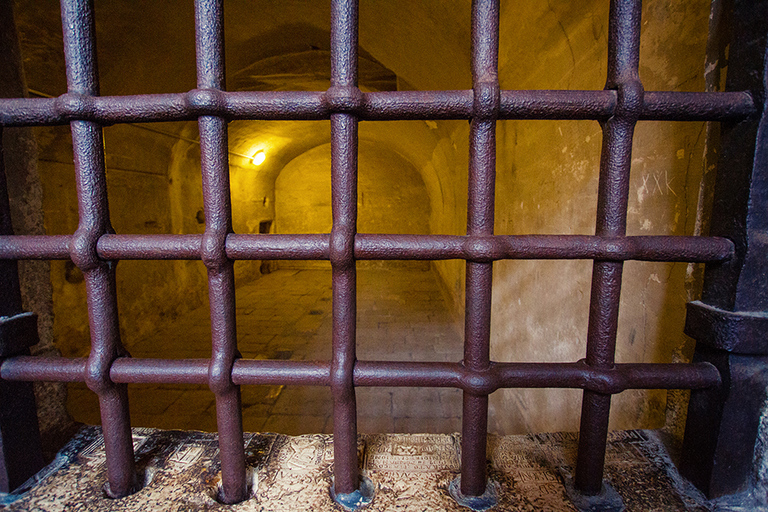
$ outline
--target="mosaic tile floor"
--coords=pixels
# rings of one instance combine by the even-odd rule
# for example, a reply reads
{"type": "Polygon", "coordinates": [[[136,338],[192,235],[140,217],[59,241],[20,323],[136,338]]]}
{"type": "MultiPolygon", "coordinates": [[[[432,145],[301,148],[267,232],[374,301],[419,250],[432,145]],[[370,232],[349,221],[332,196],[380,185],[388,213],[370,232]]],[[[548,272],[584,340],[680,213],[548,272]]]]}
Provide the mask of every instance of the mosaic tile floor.
{"type": "MultiPolygon", "coordinates": [[[[221,505],[215,499],[220,476],[216,434],[146,429],[133,429],[137,464],[144,478],[144,487],[130,497],[114,500],[104,497],[105,465],[103,442],[99,427],[85,427],[60,453],[51,471],[15,502],[7,506],[9,511],[35,510],[42,511],[183,511],[200,510],[223,511],[284,511],[288,512],[344,510],[330,498],[333,448],[332,436],[320,434],[294,437],[275,434],[248,434],[244,435],[252,498],[237,505],[221,505]]],[[[372,480],[376,495],[365,511],[467,511],[450,497],[449,486],[459,473],[460,441],[458,434],[380,434],[360,436],[360,459],[364,475],[372,480]]],[[[575,511],[563,481],[572,471],[578,437],[573,432],[522,436],[489,437],[488,471],[499,502],[491,511],[575,511]]],[[[606,475],[629,512],[707,511],[713,509],[677,475],[655,431],[627,431],[611,433],[607,452],[606,475]]]]}

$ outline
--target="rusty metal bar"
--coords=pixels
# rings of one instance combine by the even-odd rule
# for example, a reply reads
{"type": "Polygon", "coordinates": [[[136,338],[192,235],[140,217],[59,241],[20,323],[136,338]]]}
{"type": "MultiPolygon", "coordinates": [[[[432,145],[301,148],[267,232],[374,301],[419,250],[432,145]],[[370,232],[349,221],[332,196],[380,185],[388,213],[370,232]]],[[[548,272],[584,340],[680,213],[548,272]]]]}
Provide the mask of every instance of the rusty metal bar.
{"type": "MultiPolygon", "coordinates": [[[[681,236],[633,236],[612,238],[588,235],[508,235],[484,236],[356,234],[355,239],[355,260],[429,260],[462,259],[484,262],[506,259],[594,259],[610,261],[636,260],[641,261],[720,262],[730,259],[734,253],[733,243],[728,238],[681,236]]],[[[233,260],[330,260],[330,234],[295,235],[279,234],[230,234],[226,238],[226,256],[233,260]]],[[[97,243],[97,255],[103,259],[151,260],[200,259],[200,246],[203,235],[125,235],[107,234],[100,237],[97,243]]],[[[69,259],[70,236],[0,236],[0,259],[69,259]]]]}
{"type": "Polygon", "coordinates": [[[46,259],[44,260],[54,259],[58,260],[70,258],[69,247],[73,236],[68,235],[53,236],[37,235],[18,235],[16,236],[0,236],[0,259],[46,259]]]}
{"type": "MultiPolygon", "coordinates": [[[[87,358],[40,357],[32,356],[18,356],[3,360],[0,364],[0,379],[12,381],[17,380],[59,382],[84,382],[87,363],[87,358]]],[[[115,362],[122,359],[118,358],[115,362]]]]}
{"type": "Polygon", "coordinates": [[[723,92],[714,94],[709,92],[679,92],[645,91],[640,109],[639,120],[697,121],[736,121],[759,114],[759,108],[750,92],[723,92]]]}
{"type": "MultiPolygon", "coordinates": [[[[357,450],[357,423],[356,402],[353,375],[356,358],[356,268],[354,258],[354,239],[357,227],[357,164],[358,120],[352,113],[331,114],[331,144],[332,164],[331,173],[333,226],[330,238],[330,259],[332,266],[333,321],[331,376],[331,389],[333,397],[334,443],[334,482],[332,491],[338,502],[355,501],[355,494],[359,487],[359,474],[357,450]]],[[[354,108],[362,100],[358,86],[358,0],[334,0],[331,5],[331,87],[325,95],[329,103],[341,110],[354,108]]]]}
{"type": "MultiPolygon", "coordinates": [[[[126,386],[113,383],[109,377],[110,366],[116,358],[124,355],[119,333],[115,277],[116,262],[100,260],[96,251],[96,243],[101,235],[113,231],[109,220],[104,159],[102,130],[98,124],[88,121],[71,121],[71,128],[73,141],[79,216],[79,226],[70,243],[70,255],[72,260],[83,272],[85,279],[91,337],[91,350],[85,370],[85,381],[90,389],[98,393],[105,447],[108,479],[107,492],[111,497],[123,497],[133,492],[138,486],[135,468],[126,386]]],[[[84,97],[98,95],[99,91],[95,43],[94,13],[92,2],[88,0],[64,0],[61,5],[66,73],[69,93],[84,97]]]]}
{"type": "MultiPolygon", "coordinates": [[[[232,382],[231,375],[233,364],[238,357],[235,318],[234,267],[225,250],[226,237],[231,231],[231,215],[227,128],[225,118],[202,115],[199,119],[203,197],[205,214],[205,229],[201,245],[201,257],[208,270],[210,312],[211,316],[212,354],[208,372],[209,386],[216,396],[216,411],[221,461],[222,486],[219,500],[229,504],[245,500],[248,494],[243,437],[240,388],[232,382]]],[[[197,0],[195,4],[197,71],[198,88],[207,90],[200,95],[204,99],[217,96],[209,91],[223,90],[225,80],[223,24],[223,0],[197,0]]]]}
{"type": "Polygon", "coordinates": [[[278,235],[274,234],[252,235],[233,235],[228,236],[227,243],[227,255],[233,259],[247,259],[268,260],[272,259],[301,260],[330,259],[330,246],[331,236],[327,234],[313,235],[278,235]]]}
{"type": "Polygon", "coordinates": [[[572,363],[492,363],[485,372],[472,372],[460,363],[431,363],[359,361],[355,371],[355,386],[399,386],[450,387],[487,395],[501,388],[569,388],[588,389],[607,394],[616,394],[628,389],[688,388],[695,389],[709,388],[718,385],[720,381],[719,372],[710,364],[618,364],[610,369],[599,369],[588,366],[584,361],[572,363]]]}
{"type": "Polygon", "coordinates": [[[193,260],[198,260],[202,258],[202,253],[201,249],[204,235],[112,235],[108,234],[103,236],[98,240],[97,249],[100,257],[107,259],[115,258],[124,259],[180,260],[184,259],[193,260]]]}
{"type": "MultiPolygon", "coordinates": [[[[207,89],[196,89],[185,93],[131,96],[97,97],[68,93],[56,98],[0,99],[0,126],[17,126],[64,125],[73,120],[86,120],[104,124],[195,120],[200,116],[224,117],[229,120],[312,120],[327,119],[339,110],[323,92],[280,91],[230,92],[207,89]]],[[[561,90],[501,90],[499,119],[604,120],[615,114],[618,93],[613,90],[591,91],[561,90]]],[[[453,91],[395,91],[362,93],[362,101],[352,109],[360,120],[444,119],[468,119],[472,118],[473,90],[453,91]]],[[[705,120],[716,121],[739,120],[758,113],[757,105],[749,92],[656,92],[648,91],[644,100],[639,120],[705,120]]]]}
{"type": "MultiPolygon", "coordinates": [[[[495,129],[500,106],[500,92],[497,73],[499,26],[499,5],[497,0],[472,0],[472,45],[473,113],[470,129],[470,152],[469,159],[467,236],[492,236],[494,227],[495,169],[496,160],[495,129]]],[[[492,263],[466,262],[465,340],[463,364],[470,372],[484,372],[490,367],[490,331],[492,263]]],[[[488,394],[463,391],[461,472],[459,494],[459,502],[464,495],[470,499],[486,494],[486,462],[488,394]]]]}
{"type": "MultiPolygon", "coordinates": [[[[603,137],[598,196],[596,235],[606,237],[625,236],[633,133],[643,105],[643,88],[638,76],[640,36],[641,0],[612,0],[610,9],[607,89],[617,89],[617,105],[615,114],[603,124],[603,137]]],[[[586,363],[594,368],[605,369],[614,366],[614,359],[623,263],[596,260],[593,269],[587,345],[586,363]]],[[[585,495],[597,495],[603,490],[603,474],[611,396],[607,394],[585,391],[583,396],[579,443],[575,482],[577,489],[585,495]]]]}
{"type": "MultiPolygon", "coordinates": [[[[503,388],[562,388],[585,389],[606,394],[616,394],[629,389],[703,389],[718,386],[721,381],[719,372],[711,363],[623,363],[607,369],[591,367],[583,361],[568,363],[492,363],[485,372],[472,372],[460,363],[422,362],[357,361],[354,371],[354,386],[391,387],[440,387],[464,389],[478,393],[490,393],[503,388]]],[[[298,385],[329,386],[331,381],[331,362],[325,361],[261,360],[239,359],[233,365],[232,380],[236,385],[298,385]]],[[[151,383],[180,384],[207,384],[209,359],[149,359],[124,357],[114,360],[110,372],[111,381],[128,384],[151,383]]],[[[5,381],[83,382],[87,359],[81,358],[15,356],[0,362],[0,378],[5,381]]]]}
{"type": "Polygon", "coordinates": [[[646,261],[724,261],[733,255],[733,244],[725,238],[654,236],[617,237],[613,238],[583,235],[509,235],[481,236],[421,235],[384,235],[358,234],[355,243],[355,255],[356,259],[396,260],[403,259],[414,260],[463,259],[478,262],[487,262],[506,259],[598,259],[610,261],[640,260],[646,261]]]}
{"type": "Polygon", "coordinates": [[[176,94],[99,97],[91,0],[64,0],[62,10],[69,91],[58,98],[0,99],[0,126],[72,124],[80,220],[75,235],[50,237],[0,236],[0,259],[70,259],[85,272],[93,347],[88,359],[9,357],[0,363],[2,381],[46,380],[87,383],[99,396],[107,455],[110,496],[128,495],[136,486],[125,384],[146,382],[208,384],[216,396],[223,483],[221,501],[233,503],[247,498],[239,388],[243,384],[290,384],[331,386],[334,399],[334,491],[337,501],[356,500],[361,489],[357,453],[355,386],[419,386],[452,387],[464,390],[460,498],[481,499],[486,490],[487,395],[506,387],[557,387],[585,389],[575,486],[587,496],[601,493],[610,396],[631,388],[707,388],[720,384],[720,373],[712,364],[613,364],[623,264],[624,260],[728,262],[739,256],[739,244],[719,237],[625,237],[633,126],[640,120],[739,120],[759,114],[761,96],[746,92],[704,93],[644,92],[638,76],[640,0],[611,0],[608,79],[604,91],[500,91],[497,74],[499,0],[472,0],[472,90],[361,93],[357,86],[358,0],[332,1],[331,88],[324,92],[224,92],[222,0],[196,0],[198,85],[193,91],[176,94]],[[467,236],[357,234],[357,132],[359,120],[471,119],[467,236]],[[496,119],[591,119],[601,121],[604,131],[595,235],[537,235],[493,236],[496,119]],[[333,232],[319,235],[239,235],[231,232],[226,121],[236,119],[331,119],[333,214],[333,232]],[[356,361],[356,259],[463,259],[467,261],[465,348],[461,363],[437,363],[356,361]],[[199,120],[206,227],[204,235],[114,235],[109,220],[100,123],[199,120]],[[572,363],[494,363],[489,358],[492,262],[501,259],[594,259],[586,360],[572,363]],[[236,347],[233,261],[241,259],[297,259],[330,260],[333,270],[333,359],[323,362],[242,360],[236,347]],[[208,268],[212,331],[212,358],[191,360],[133,359],[126,357],[119,340],[114,273],[118,259],[201,259],[208,268]]]}

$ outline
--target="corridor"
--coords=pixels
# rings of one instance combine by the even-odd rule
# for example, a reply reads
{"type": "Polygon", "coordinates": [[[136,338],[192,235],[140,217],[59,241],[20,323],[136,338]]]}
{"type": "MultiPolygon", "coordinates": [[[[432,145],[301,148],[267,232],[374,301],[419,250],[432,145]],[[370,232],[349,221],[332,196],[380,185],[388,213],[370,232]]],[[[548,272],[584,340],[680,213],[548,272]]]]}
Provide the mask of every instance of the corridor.
{"type": "MultiPolygon", "coordinates": [[[[434,272],[409,266],[401,267],[365,266],[358,271],[358,358],[368,360],[459,361],[462,356],[462,343],[434,272]]],[[[325,269],[275,271],[247,284],[238,285],[236,294],[238,345],[244,358],[265,359],[329,360],[331,355],[332,308],[331,270],[325,269]]],[[[361,433],[449,433],[459,431],[462,400],[461,391],[453,389],[376,388],[357,388],[358,428],[361,433]]],[[[333,433],[332,400],[329,388],[289,386],[242,386],[243,427],[245,431],[288,434],[333,433]]],[[[132,426],[216,431],[214,394],[205,386],[177,385],[129,385],[129,399],[132,426]]],[[[173,358],[210,358],[210,324],[208,307],[201,307],[158,329],[156,334],[126,347],[134,357],[173,358]]],[[[81,383],[69,385],[68,408],[75,420],[89,424],[100,424],[97,397],[81,383]]]]}

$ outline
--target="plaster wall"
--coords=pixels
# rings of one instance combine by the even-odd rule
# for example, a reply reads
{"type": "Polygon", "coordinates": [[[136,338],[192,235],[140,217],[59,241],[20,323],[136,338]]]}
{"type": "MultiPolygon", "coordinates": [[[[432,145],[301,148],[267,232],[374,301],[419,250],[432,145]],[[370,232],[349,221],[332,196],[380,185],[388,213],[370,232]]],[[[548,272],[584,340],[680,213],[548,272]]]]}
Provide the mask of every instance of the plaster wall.
{"type": "MultiPolygon", "coordinates": [[[[429,200],[422,179],[413,167],[397,154],[380,151],[374,143],[362,142],[358,148],[358,231],[363,233],[428,234],[429,200]]],[[[331,146],[327,144],[308,151],[289,163],[278,176],[275,187],[276,203],[276,226],[279,233],[330,233],[332,225],[330,168],[331,164],[331,146]]]]}
{"type": "MultiPolygon", "coordinates": [[[[504,121],[497,128],[499,144],[496,221],[496,234],[594,234],[601,132],[598,122],[504,121]]],[[[495,263],[492,326],[492,358],[507,361],[574,361],[585,356],[592,262],[586,261],[556,262],[506,261],[495,263]]],[[[591,2],[587,9],[582,3],[502,3],[502,36],[500,52],[500,79],[503,89],[599,89],[605,81],[608,2],[591,2]],[[518,19],[533,20],[528,24],[515,24],[518,19]],[[514,32],[504,29],[514,24],[514,32]]],[[[698,185],[702,178],[705,131],[704,123],[640,122],[635,133],[629,202],[628,235],[693,235],[698,203],[698,185]]],[[[668,362],[689,359],[694,344],[682,332],[686,302],[696,290],[687,264],[627,262],[624,271],[616,357],[618,362],[668,362]]],[[[640,74],[646,90],[703,91],[709,1],[678,3],[646,1],[643,7],[640,74]]],[[[507,433],[577,429],[580,412],[580,390],[502,390],[491,397],[495,429],[507,433]]],[[[614,397],[610,428],[661,427],[669,420],[671,428],[682,419],[666,413],[679,410],[679,394],[662,391],[628,391],[614,397]]]]}
{"type": "MultiPolygon", "coordinates": [[[[117,233],[148,234],[179,233],[175,228],[183,221],[174,218],[173,177],[169,163],[178,139],[142,129],[133,125],[106,127],[104,131],[108,194],[112,226],[117,233]]],[[[124,259],[117,266],[118,305],[121,311],[121,335],[127,348],[153,329],[157,322],[170,320],[177,315],[204,302],[206,293],[205,270],[200,262],[129,261],[124,259]],[[179,296],[179,289],[187,289],[182,301],[179,296]]],[[[67,127],[37,129],[41,147],[40,171],[42,176],[45,224],[48,234],[72,234],[77,228],[78,220],[71,138],[67,127]]],[[[54,290],[54,336],[62,353],[67,356],[86,356],[90,346],[87,310],[85,306],[85,287],[81,272],[69,261],[53,261],[50,279],[54,290]]],[[[198,232],[194,211],[190,217],[193,227],[188,233],[198,232]]],[[[191,204],[202,203],[200,198],[191,204]]]]}

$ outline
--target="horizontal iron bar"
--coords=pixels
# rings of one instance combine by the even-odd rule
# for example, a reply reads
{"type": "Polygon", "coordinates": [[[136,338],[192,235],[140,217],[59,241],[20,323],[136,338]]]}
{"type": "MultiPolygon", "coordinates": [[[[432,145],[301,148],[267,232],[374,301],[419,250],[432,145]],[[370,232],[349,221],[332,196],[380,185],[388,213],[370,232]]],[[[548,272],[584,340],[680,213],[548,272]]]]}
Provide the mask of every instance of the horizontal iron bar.
{"type": "Polygon", "coordinates": [[[6,358],[0,365],[0,379],[12,381],[36,381],[59,382],[84,382],[87,358],[44,357],[32,356],[20,356],[13,358],[6,358]]]}
{"type": "Polygon", "coordinates": [[[97,252],[102,259],[108,260],[131,259],[145,259],[168,260],[178,259],[195,260],[201,259],[201,245],[203,238],[203,234],[195,234],[191,235],[103,235],[97,242],[97,252]]]}
{"type": "Polygon", "coordinates": [[[361,234],[356,237],[355,254],[356,259],[384,259],[388,260],[411,259],[435,260],[440,259],[462,259],[483,262],[505,259],[593,259],[615,261],[635,260],[652,261],[721,261],[731,258],[734,250],[732,243],[729,239],[710,237],[658,236],[635,236],[610,238],[587,235],[506,235],[484,236],[418,235],[385,235],[361,234]]]}
{"type": "Polygon", "coordinates": [[[118,358],[113,364],[110,370],[110,378],[115,382],[121,383],[138,382],[165,384],[208,384],[210,359],[182,359],[176,360],[136,358],[118,358]]]}
{"type": "MultiPolygon", "coordinates": [[[[354,386],[389,387],[448,387],[459,388],[477,394],[489,394],[501,388],[579,388],[606,394],[616,394],[628,389],[699,389],[720,385],[720,374],[710,363],[634,364],[617,364],[608,370],[589,367],[583,360],[571,363],[492,363],[488,371],[472,372],[460,363],[427,362],[357,361],[354,372],[354,386]]],[[[330,386],[330,362],[319,361],[263,360],[237,359],[232,372],[232,380],[235,385],[303,385],[330,386]]],[[[119,358],[111,365],[110,378],[118,383],[204,384],[208,382],[209,359],[187,359],[175,360],[163,359],[119,358]]],[[[0,367],[0,379],[12,381],[45,381],[80,382],[84,380],[86,358],[77,359],[25,356],[5,359],[0,367]]]]}
{"type": "MultiPolygon", "coordinates": [[[[325,92],[282,91],[229,92],[196,89],[186,93],[127,96],[87,96],[68,93],[56,98],[22,98],[0,99],[0,126],[30,126],[66,124],[73,120],[87,120],[105,124],[194,120],[201,116],[218,116],[233,120],[245,119],[260,120],[307,120],[328,119],[335,110],[330,105],[325,92]]],[[[362,120],[441,119],[470,119],[473,114],[473,90],[451,91],[407,91],[362,93],[358,104],[343,106],[344,112],[355,114],[362,120]]],[[[507,90],[501,92],[499,119],[606,119],[612,116],[616,107],[616,91],[542,90],[519,91],[507,90]]],[[[755,114],[758,110],[749,92],[661,92],[647,91],[644,96],[640,120],[718,121],[743,119],[755,114]]]]}
{"type": "Polygon", "coordinates": [[[503,363],[493,362],[486,372],[472,372],[460,363],[369,362],[359,361],[355,371],[355,386],[368,386],[456,387],[477,394],[489,394],[501,388],[580,388],[607,394],[616,394],[628,389],[697,389],[720,385],[719,373],[712,365],[696,363],[681,364],[617,364],[611,369],[590,368],[583,360],[572,363],[503,363]]]}
{"type": "Polygon", "coordinates": [[[232,377],[234,383],[240,385],[253,383],[279,385],[306,385],[331,386],[330,373],[331,363],[322,361],[296,361],[239,359],[235,364],[232,377]],[[286,368],[291,368],[287,372],[286,368]]]}
{"type": "Polygon", "coordinates": [[[640,112],[639,120],[718,121],[743,119],[757,114],[756,106],[752,95],[748,92],[719,92],[715,94],[703,92],[677,92],[645,91],[643,95],[643,106],[640,112]]]}
{"type": "Polygon", "coordinates": [[[286,235],[280,234],[262,235],[257,247],[252,243],[257,235],[249,235],[231,234],[227,236],[226,251],[228,257],[235,260],[244,259],[272,259],[295,260],[305,259],[318,260],[330,260],[330,234],[300,235],[286,235]]]}
{"type": "Polygon", "coordinates": [[[70,259],[69,245],[72,239],[72,235],[18,235],[14,236],[0,236],[0,259],[15,259],[19,260],[32,259],[46,259],[55,260],[70,259]]]}
{"type": "MultiPolygon", "coordinates": [[[[610,261],[624,261],[628,260],[657,261],[712,262],[728,260],[733,254],[734,246],[730,240],[717,237],[653,236],[602,237],[590,235],[504,235],[488,236],[356,234],[354,254],[358,260],[430,260],[461,259],[484,262],[506,259],[592,259],[610,261]]],[[[232,260],[261,260],[282,259],[305,260],[329,260],[330,234],[287,235],[267,234],[229,234],[226,241],[226,254],[232,260]]],[[[118,235],[110,234],[101,236],[96,247],[99,257],[106,260],[136,259],[151,260],[186,259],[200,259],[200,246],[203,235],[118,235]]],[[[70,236],[0,236],[0,259],[69,259],[70,236]]]]}

